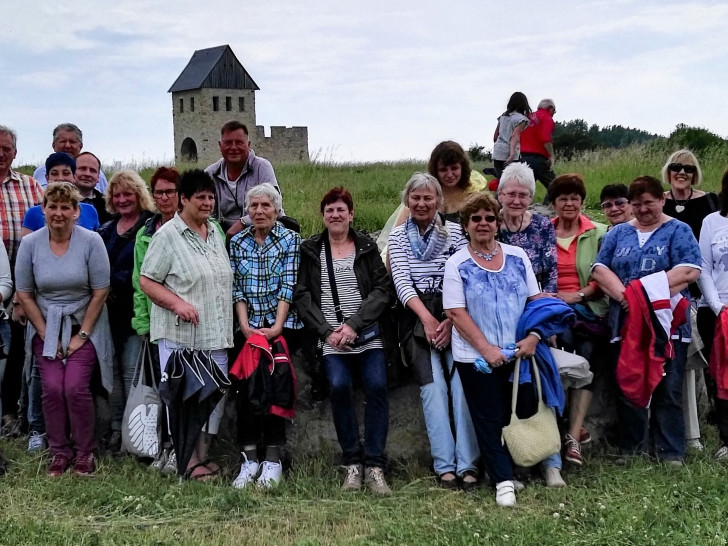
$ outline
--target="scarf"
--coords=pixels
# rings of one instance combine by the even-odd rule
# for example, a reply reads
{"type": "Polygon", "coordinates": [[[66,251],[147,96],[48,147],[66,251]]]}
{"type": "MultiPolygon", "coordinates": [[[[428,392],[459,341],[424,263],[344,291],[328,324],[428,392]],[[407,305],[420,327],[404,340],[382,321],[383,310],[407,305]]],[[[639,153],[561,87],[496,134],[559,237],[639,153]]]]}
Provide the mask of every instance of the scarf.
{"type": "Polygon", "coordinates": [[[437,213],[425,231],[424,235],[420,235],[418,225],[409,217],[405,223],[405,229],[415,258],[421,261],[428,261],[442,252],[447,242],[450,233],[437,213]]]}

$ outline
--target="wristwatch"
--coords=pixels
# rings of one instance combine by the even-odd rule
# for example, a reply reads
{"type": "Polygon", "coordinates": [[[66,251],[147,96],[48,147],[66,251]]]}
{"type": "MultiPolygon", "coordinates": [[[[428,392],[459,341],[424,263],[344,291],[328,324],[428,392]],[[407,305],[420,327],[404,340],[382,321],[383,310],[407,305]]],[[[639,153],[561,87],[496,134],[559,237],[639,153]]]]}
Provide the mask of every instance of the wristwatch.
{"type": "Polygon", "coordinates": [[[89,332],[82,330],[78,332],[78,336],[83,340],[87,340],[88,339],[90,335],[89,332]]]}
{"type": "Polygon", "coordinates": [[[584,303],[586,300],[586,296],[584,292],[583,291],[579,291],[578,294],[581,299],[581,303],[584,303]]]}

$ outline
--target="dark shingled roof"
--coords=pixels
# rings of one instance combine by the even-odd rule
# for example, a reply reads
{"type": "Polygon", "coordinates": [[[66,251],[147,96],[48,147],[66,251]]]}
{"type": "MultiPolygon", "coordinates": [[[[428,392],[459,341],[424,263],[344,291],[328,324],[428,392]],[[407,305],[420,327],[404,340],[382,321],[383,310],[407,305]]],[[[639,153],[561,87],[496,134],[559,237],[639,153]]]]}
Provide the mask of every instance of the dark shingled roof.
{"type": "Polygon", "coordinates": [[[236,57],[229,45],[224,45],[195,51],[188,64],[171,87],[168,92],[176,92],[204,88],[237,89],[247,89],[260,90],[257,85],[236,57]]]}

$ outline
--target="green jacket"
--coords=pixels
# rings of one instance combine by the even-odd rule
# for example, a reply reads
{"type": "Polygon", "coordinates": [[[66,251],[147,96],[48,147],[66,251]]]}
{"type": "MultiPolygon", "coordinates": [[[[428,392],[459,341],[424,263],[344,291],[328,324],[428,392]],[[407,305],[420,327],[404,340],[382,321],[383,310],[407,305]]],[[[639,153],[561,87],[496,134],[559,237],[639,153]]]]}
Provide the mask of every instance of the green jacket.
{"type": "MultiPolygon", "coordinates": [[[[140,272],[142,264],[151,240],[157,229],[157,224],[161,218],[161,214],[154,214],[137,233],[134,249],[134,266],[132,276],[132,282],[134,290],[133,303],[134,315],[131,322],[131,326],[139,336],[150,334],[150,314],[152,302],[141,289],[140,284],[140,272]]],[[[225,234],[217,221],[211,218],[210,221],[218,230],[225,241],[225,234]]]]}

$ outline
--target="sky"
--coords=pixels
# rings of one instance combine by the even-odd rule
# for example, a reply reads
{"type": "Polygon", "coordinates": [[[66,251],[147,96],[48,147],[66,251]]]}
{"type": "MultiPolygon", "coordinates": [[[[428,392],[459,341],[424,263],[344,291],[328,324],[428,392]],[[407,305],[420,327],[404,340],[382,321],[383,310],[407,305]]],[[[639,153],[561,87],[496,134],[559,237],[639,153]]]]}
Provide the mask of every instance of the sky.
{"type": "Polygon", "coordinates": [[[310,157],[322,162],[359,162],[425,159],[440,140],[454,139],[467,148],[476,143],[490,149],[496,121],[514,90],[525,92],[533,109],[543,97],[555,99],[558,120],[582,119],[602,126],[619,124],[667,135],[680,123],[702,127],[728,137],[728,3],[702,1],[604,0],[565,1],[413,0],[355,2],[347,0],[266,0],[254,3],[244,0],[173,1],[135,0],[67,0],[62,3],[40,0],[33,2],[1,2],[0,71],[4,84],[0,93],[0,123],[18,131],[17,164],[40,164],[51,151],[52,129],[61,122],[75,122],[84,132],[84,149],[97,153],[106,165],[173,162],[172,101],[167,91],[197,49],[228,44],[259,86],[256,99],[257,125],[308,126],[310,157]]]}

